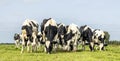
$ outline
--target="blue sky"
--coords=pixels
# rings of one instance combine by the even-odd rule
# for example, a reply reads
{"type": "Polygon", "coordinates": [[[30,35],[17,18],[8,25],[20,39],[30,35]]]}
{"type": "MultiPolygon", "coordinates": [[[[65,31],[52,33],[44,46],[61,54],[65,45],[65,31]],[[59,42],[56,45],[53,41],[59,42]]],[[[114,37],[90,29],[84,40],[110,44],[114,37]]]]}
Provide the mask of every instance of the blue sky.
{"type": "Polygon", "coordinates": [[[110,40],[120,40],[120,26],[119,22],[120,18],[120,0],[0,0],[0,42],[4,43],[7,42],[14,42],[13,37],[15,32],[16,33],[20,33],[21,29],[21,26],[25,19],[33,19],[37,21],[40,25],[41,21],[45,18],[49,18],[50,17],[54,19],[59,23],[61,22],[68,25],[69,24],[74,23],[80,26],[83,25],[87,24],[88,25],[95,29],[101,29],[109,32],[111,36],[110,40]]]}

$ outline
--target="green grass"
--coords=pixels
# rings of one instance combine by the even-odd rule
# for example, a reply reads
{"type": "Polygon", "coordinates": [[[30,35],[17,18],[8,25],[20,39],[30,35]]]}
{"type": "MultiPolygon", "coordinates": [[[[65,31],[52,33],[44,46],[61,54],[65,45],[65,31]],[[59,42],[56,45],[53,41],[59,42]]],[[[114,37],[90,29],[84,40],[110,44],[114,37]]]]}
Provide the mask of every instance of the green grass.
{"type": "Polygon", "coordinates": [[[47,54],[43,52],[43,49],[41,49],[36,53],[29,53],[25,52],[22,54],[20,53],[20,49],[15,49],[15,46],[13,45],[0,45],[0,61],[120,61],[120,45],[110,45],[106,47],[106,51],[100,51],[90,52],[88,46],[86,46],[86,50],[84,51],[73,52],[69,52],[57,51],[56,53],[54,52],[51,54],[47,54]]]}

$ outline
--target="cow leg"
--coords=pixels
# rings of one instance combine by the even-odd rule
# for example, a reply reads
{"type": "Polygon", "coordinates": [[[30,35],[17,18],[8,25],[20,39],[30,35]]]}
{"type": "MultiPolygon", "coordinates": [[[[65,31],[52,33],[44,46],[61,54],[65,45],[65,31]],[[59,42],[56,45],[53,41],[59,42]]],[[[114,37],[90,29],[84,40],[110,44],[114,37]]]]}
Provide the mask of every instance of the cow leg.
{"type": "Polygon", "coordinates": [[[103,50],[104,50],[104,44],[102,43],[100,43],[99,48],[100,46],[100,51],[103,50]]]}
{"type": "Polygon", "coordinates": [[[77,41],[75,41],[73,45],[73,51],[77,51],[77,41]]]}
{"type": "Polygon", "coordinates": [[[52,50],[53,46],[50,41],[46,41],[45,44],[45,49],[46,53],[50,54],[52,50]]]}
{"type": "Polygon", "coordinates": [[[30,47],[31,43],[28,39],[27,46],[27,52],[30,52],[30,47]]]}
{"type": "Polygon", "coordinates": [[[95,45],[96,48],[94,49],[99,50],[99,46],[97,45],[95,45]]]}
{"type": "Polygon", "coordinates": [[[53,44],[53,50],[55,53],[58,47],[58,44],[53,44]]]}
{"type": "Polygon", "coordinates": [[[37,46],[35,42],[33,42],[32,45],[32,52],[37,51],[37,46]]]}
{"type": "Polygon", "coordinates": [[[25,46],[25,41],[22,41],[22,44],[21,53],[23,53],[25,46]]]}
{"type": "Polygon", "coordinates": [[[16,49],[17,48],[19,48],[19,42],[20,44],[19,40],[15,40],[16,49]]]}
{"type": "Polygon", "coordinates": [[[66,47],[65,45],[65,50],[70,51],[70,46],[71,40],[68,40],[67,43],[66,47]]]}
{"type": "Polygon", "coordinates": [[[82,49],[84,52],[85,48],[85,41],[82,41],[82,49]]]}
{"type": "Polygon", "coordinates": [[[90,42],[90,45],[89,46],[91,51],[94,51],[94,42],[90,42]]]}
{"type": "Polygon", "coordinates": [[[46,54],[47,50],[46,45],[44,48],[44,51],[46,54]]]}

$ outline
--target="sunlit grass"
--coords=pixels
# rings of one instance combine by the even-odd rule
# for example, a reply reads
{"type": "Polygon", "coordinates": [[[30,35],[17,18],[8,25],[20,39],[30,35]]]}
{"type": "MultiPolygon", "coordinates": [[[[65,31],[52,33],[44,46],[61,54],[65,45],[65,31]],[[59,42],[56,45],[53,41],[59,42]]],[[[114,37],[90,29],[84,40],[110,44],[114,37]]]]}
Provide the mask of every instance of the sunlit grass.
{"type": "Polygon", "coordinates": [[[120,61],[120,45],[111,45],[107,46],[105,51],[100,51],[90,52],[88,46],[86,46],[86,50],[84,51],[78,50],[80,51],[74,52],[66,52],[58,50],[56,53],[54,52],[51,54],[47,54],[43,52],[43,48],[40,48],[38,52],[36,53],[29,53],[25,52],[22,54],[20,53],[20,49],[16,49],[14,45],[0,45],[0,61],[120,61]]]}

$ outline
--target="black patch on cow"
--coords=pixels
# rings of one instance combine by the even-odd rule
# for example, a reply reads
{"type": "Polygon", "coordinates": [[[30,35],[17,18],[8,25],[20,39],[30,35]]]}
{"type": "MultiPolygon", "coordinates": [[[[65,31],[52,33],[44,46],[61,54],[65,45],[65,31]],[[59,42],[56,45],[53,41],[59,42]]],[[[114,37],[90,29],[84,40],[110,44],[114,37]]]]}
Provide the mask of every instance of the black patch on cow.
{"type": "Polygon", "coordinates": [[[86,25],[82,26],[81,26],[79,30],[81,34],[81,37],[83,37],[84,33],[83,34],[84,30],[84,27],[85,29],[86,25]]]}
{"type": "Polygon", "coordinates": [[[101,35],[97,38],[102,42],[100,43],[104,43],[105,37],[104,38],[100,37],[103,35],[101,35]]]}
{"type": "Polygon", "coordinates": [[[43,35],[44,28],[44,26],[47,22],[47,21],[51,19],[51,18],[47,19],[43,19],[43,21],[40,26],[41,26],[41,31],[43,35]]]}
{"type": "Polygon", "coordinates": [[[52,41],[57,33],[57,27],[56,26],[52,26],[50,25],[46,27],[45,31],[45,35],[49,41],[52,41]]]}
{"type": "Polygon", "coordinates": [[[92,40],[92,38],[93,34],[91,29],[89,27],[87,30],[83,31],[82,35],[81,36],[83,37],[83,41],[87,40],[87,42],[91,42],[92,40]]]}
{"type": "Polygon", "coordinates": [[[58,29],[58,35],[62,35],[66,34],[67,31],[66,30],[65,26],[61,25],[58,29]]]}
{"type": "Polygon", "coordinates": [[[72,52],[73,48],[73,45],[70,45],[70,49],[72,52]]]}
{"type": "Polygon", "coordinates": [[[32,37],[32,27],[30,26],[24,25],[26,26],[22,26],[22,30],[26,29],[24,30],[26,30],[28,39],[25,41],[31,40],[29,41],[33,42],[32,37]]]}
{"type": "Polygon", "coordinates": [[[27,46],[28,39],[25,39],[24,37],[25,42],[25,46],[27,46]]]}
{"type": "Polygon", "coordinates": [[[22,26],[22,30],[24,30],[25,29],[27,33],[27,36],[32,36],[32,27],[30,26],[24,25],[26,26],[22,26]]]}
{"type": "Polygon", "coordinates": [[[64,37],[65,43],[66,45],[67,43],[67,41],[71,39],[72,39],[72,38],[75,34],[72,33],[72,30],[69,31],[71,32],[67,34],[66,33],[64,37]]]}
{"type": "Polygon", "coordinates": [[[57,24],[58,27],[61,23],[58,23],[60,24],[57,24]]]}

